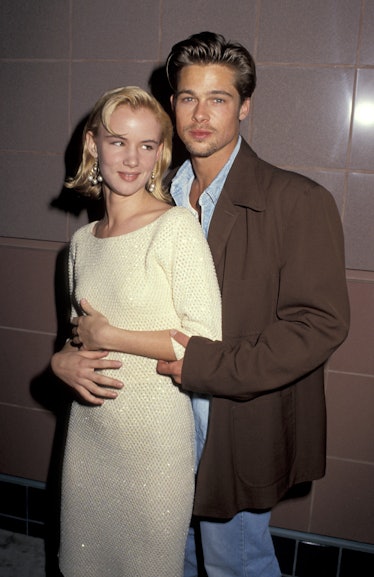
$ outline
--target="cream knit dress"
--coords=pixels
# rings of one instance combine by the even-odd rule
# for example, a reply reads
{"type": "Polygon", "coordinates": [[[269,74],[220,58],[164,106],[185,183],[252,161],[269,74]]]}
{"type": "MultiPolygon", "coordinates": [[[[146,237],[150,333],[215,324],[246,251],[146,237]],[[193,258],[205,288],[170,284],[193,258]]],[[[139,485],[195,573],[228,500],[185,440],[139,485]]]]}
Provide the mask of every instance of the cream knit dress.
{"type": "MultiPolygon", "coordinates": [[[[194,484],[194,432],[190,398],[179,390],[169,378],[156,374],[156,360],[113,352],[110,357],[122,360],[122,368],[109,374],[123,381],[125,385],[116,400],[108,400],[100,407],[87,406],[74,402],[72,407],[63,470],[61,526],[60,567],[64,577],[182,577],[184,548],[192,507],[194,484]]],[[[70,250],[70,282],[74,304],[84,297],[114,325],[133,330],[159,330],[169,328],[179,328],[189,335],[202,335],[214,339],[220,338],[221,330],[220,296],[211,256],[198,221],[185,208],[173,207],[149,225],[128,234],[102,239],[94,237],[94,222],[74,233],[70,250]]],[[[183,355],[183,348],[176,345],[176,352],[179,357],[183,355]]]]}

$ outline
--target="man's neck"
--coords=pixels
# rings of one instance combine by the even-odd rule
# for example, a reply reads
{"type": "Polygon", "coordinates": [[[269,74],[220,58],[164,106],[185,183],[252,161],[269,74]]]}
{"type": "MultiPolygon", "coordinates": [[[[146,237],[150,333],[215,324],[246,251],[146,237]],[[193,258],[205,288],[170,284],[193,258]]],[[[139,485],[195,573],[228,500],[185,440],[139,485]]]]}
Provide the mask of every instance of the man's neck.
{"type": "Polygon", "coordinates": [[[190,193],[190,204],[197,210],[199,210],[199,206],[198,201],[201,195],[213,181],[228,161],[237,143],[237,139],[230,148],[228,147],[207,157],[191,156],[191,162],[195,178],[192,185],[190,193]]]}

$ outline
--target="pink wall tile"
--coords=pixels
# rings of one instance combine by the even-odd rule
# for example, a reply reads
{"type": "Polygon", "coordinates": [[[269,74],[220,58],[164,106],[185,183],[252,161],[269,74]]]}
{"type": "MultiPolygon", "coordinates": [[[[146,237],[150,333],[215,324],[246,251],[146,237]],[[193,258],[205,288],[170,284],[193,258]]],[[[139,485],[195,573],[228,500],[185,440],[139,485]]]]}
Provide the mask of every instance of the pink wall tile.
{"type": "Polygon", "coordinates": [[[54,385],[54,381],[46,372],[53,351],[54,337],[50,335],[20,331],[11,331],[4,329],[0,329],[0,380],[3,385],[0,390],[0,403],[19,406],[25,408],[40,408],[44,398],[47,403],[48,381],[51,389],[54,385]]]}
{"type": "Polygon", "coordinates": [[[0,473],[46,482],[47,477],[55,427],[55,419],[51,413],[40,410],[34,410],[0,404],[0,420],[1,424],[0,447],[0,473]]]}
{"type": "Polygon", "coordinates": [[[355,374],[329,373],[327,377],[326,389],[328,434],[327,451],[328,455],[333,458],[350,459],[371,463],[374,467],[374,440],[373,436],[374,416],[374,376],[369,377],[355,374]]]}
{"type": "Polygon", "coordinates": [[[370,375],[374,375],[374,352],[373,348],[374,338],[374,282],[368,282],[366,279],[361,281],[358,274],[356,279],[348,279],[348,283],[351,311],[351,324],[349,334],[346,340],[338,350],[334,354],[329,364],[329,368],[333,370],[370,375]]]}
{"type": "Polygon", "coordinates": [[[311,505],[312,499],[312,493],[313,489],[311,489],[310,493],[305,496],[298,498],[289,499],[282,501],[273,509],[271,517],[271,526],[280,527],[292,530],[306,532],[309,530],[311,505]]]}
{"type": "Polygon", "coordinates": [[[310,531],[314,533],[327,535],[345,539],[373,543],[374,539],[374,468],[372,463],[364,463],[356,461],[346,461],[338,459],[328,459],[327,476],[316,484],[310,531]]]}
{"type": "Polygon", "coordinates": [[[56,332],[56,310],[54,281],[57,255],[62,246],[56,243],[53,249],[44,250],[41,242],[36,249],[25,241],[22,246],[14,246],[0,242],[0,267],[3,272],[3,277],[0,286],[0,300],[2,304],[0,315],[0,326],[8,328],[48,332],[52,334],[56,332]]]}

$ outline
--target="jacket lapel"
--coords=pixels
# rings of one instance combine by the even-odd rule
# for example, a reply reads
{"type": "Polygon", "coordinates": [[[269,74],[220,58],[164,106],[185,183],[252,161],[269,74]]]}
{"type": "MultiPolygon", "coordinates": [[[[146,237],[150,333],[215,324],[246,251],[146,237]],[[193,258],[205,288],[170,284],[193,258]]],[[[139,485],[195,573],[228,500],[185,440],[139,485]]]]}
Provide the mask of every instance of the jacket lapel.
{"type": "Polygon", "coordinates": [[[220,286],[221,286],[223,274],[223,258],[225,247],[233,227],[238,216],[237,208],[233,205],[229,197],[221,193],[220,197],[213,214],[208,233],[208,240],[216,270],[220,286]]]}
{"type": "Polygon", "coordinates": [[[243,139],[240,149],[231,169],[221,193],[212,217],[209,229],[208,240],[215,265],[220,286],[222,285],[224,258],[224,251],[234,225],[238,217],[241,206],[257,211],[261,211],[265,209],[265,203],[257,185],[256,172],[256,166],[259,159],[246,142],[243,139]]]}

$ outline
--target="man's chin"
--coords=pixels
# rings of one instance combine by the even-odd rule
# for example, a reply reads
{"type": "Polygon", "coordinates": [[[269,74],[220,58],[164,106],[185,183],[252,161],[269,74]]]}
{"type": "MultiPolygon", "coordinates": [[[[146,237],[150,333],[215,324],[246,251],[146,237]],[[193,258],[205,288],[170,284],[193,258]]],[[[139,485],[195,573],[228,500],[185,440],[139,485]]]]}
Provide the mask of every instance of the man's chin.
{"type": "Polygon", "coordinates": [[[208,147],[204,146],[200,146],[196,144],[185,143],[186,148],[189,153],[192,157],[199,158],[207,158],[209,157],[216,152],[216,147],[210,146],[208,147]]]}

